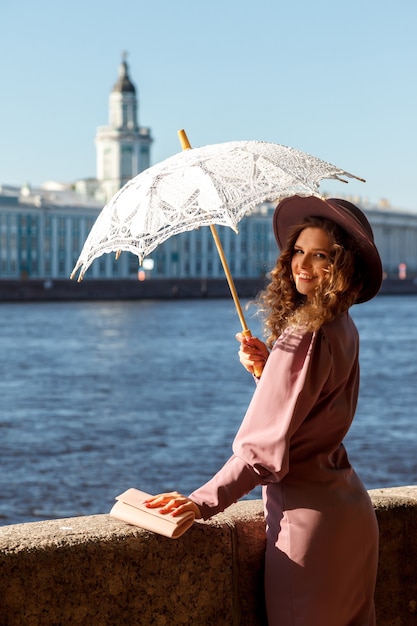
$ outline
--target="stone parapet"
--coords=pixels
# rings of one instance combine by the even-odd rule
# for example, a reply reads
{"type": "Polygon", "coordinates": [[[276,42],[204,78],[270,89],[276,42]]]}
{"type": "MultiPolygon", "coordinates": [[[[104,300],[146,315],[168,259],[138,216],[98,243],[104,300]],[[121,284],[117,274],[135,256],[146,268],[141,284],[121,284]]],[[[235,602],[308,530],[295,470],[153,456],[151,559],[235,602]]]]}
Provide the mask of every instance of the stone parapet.
{"type": "MultiPolygon", "coordinates": [[[[263,556],[265,541],[262,501],[241,501],[208,522],[198,522],[178,540],[171,540],[117,521],[106,515],[72,518],[0,527],[0,626],[175,626],[179,625],[220,626],[262,626],[266,624],[263,600],[263,556]]],[[[380,559],[376,598],[378,626],[417,626],[417,486],[370,490],[380,527],[380,559]]]]}

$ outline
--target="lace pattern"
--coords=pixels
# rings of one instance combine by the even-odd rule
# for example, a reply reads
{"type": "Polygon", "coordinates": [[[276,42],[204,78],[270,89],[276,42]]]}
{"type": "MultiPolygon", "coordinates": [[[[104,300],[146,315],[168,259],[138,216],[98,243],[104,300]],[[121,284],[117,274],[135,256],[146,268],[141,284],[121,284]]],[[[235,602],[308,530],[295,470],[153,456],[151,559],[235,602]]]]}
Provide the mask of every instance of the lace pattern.
{"type": "Polygon", "coordinates": [[[160,244],[175,234],[206,225],[214,224],[228,226],[237,231],[237,226],[242,217],[264,201],[278,201],[287,196],[296,194],[304,196],[319,195],[319,181],[329,178],[343,180],[342,176],[353,178],[358,177],[304,152],[278,144],[256,141],[238,141],[210,145],[181,152],[149,168],[126,183],[104,208],[99,215],[88,236],[70,278],[80,269],[78,281],[82,279],[92,262],[103,253],[129,251],[137,255],[141,261],[160,244]]]}

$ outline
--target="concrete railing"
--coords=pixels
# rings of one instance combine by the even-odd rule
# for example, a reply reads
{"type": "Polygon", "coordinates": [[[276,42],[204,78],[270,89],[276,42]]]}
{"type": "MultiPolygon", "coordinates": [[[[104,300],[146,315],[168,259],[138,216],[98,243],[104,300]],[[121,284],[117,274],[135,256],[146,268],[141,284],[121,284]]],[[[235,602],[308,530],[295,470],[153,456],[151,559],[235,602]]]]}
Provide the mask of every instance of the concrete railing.
{"type": "MultiPolygon", "coordinates": [[[[263,599],[263,583],[264,522],[261,501],[241,501],[208,522],[198,522],[179,540],[171,540],[117,521],[106,515],[98,515],[0,527],[0,626],[6,626],[177,626],[181,625],[216,626],[258,626],[266,624],[263,599]]],[[[404,626],[417,625],[417,486],[370,490],[380,527],[380,560],[376,596],[377,626],[404,626]]]]}

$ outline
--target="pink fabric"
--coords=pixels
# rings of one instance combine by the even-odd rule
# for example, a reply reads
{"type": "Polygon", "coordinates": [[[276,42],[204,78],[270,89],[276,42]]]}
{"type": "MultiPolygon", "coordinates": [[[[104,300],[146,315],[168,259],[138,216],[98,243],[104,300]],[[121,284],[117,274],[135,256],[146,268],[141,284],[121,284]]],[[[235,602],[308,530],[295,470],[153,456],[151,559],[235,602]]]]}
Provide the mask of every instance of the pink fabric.
{"type": "Polygon", "coordinates": [[[205,519],[224,509],[259,484],[263,484],[267,540],[265,572],[265,588],[269,626],[375,626],[373,602],[378,556],[378,530],[375,515],[368,494],[350,464],[342,442],[352,422],[357,402],[359,378],[358,350],[359,342],[357,330],[348,314],[324,326],[316,333],[300,334],[289,328],[275,344],[233,445],[233,455],[221,470],[207,483],[190,496],[199,506],[205,519]]]}

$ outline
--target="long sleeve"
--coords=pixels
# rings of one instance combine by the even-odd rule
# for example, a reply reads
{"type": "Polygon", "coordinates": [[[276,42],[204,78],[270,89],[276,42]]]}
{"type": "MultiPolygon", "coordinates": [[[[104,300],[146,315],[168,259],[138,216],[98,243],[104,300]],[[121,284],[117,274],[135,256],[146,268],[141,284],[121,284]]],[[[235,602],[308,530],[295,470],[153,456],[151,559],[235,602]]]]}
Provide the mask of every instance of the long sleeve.
{"type": "Polygon", "coordinates": [[[236,436],[233,446],[234,454],[252,467],[261,477],[263,483],[280,481],[289,470],[289,450],[292,437],[315,406],[330,373],[332,361],[330,349],[325,337],[321,332],[300,334],[291,329],[287,329],[274,346],[241,426],[236,436]]]}
{"type": "Polygon", "coordinates": [[[199,507],[203,518],[206,519],[222,511],[255,488],[261,482],[258,474],[240,458],[232,456],[218,473],[209,481],[204,485],[192,493],[190,497],[199,507]]]}

